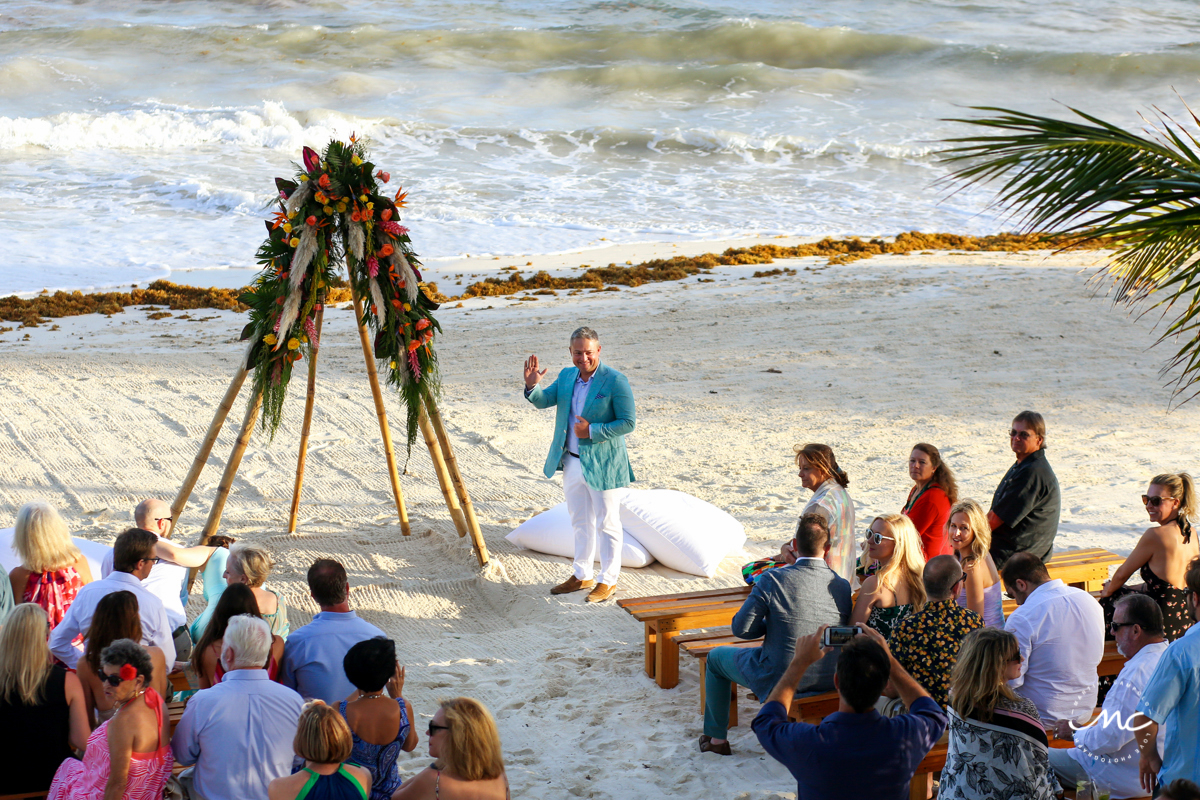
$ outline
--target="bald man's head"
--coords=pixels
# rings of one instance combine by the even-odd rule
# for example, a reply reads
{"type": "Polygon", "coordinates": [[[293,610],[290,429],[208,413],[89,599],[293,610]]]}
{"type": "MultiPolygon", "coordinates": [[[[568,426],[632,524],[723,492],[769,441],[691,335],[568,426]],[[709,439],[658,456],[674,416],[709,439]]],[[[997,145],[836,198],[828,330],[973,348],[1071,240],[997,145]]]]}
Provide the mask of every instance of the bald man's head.
{"type": "Polygon", "coordinates": [[[154,498],[144,500],[138,504],[134,511],[135,524],[139,528],[150,531],[163,536],[170,527],[172,513],[169,505],[164,501],[154,498]]]}

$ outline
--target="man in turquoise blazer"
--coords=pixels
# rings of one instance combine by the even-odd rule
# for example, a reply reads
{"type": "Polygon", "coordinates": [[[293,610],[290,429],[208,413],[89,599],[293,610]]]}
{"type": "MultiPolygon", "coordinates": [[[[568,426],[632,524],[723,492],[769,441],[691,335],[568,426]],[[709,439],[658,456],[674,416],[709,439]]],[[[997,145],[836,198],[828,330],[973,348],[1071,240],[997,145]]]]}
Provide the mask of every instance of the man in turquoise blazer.
{"type": "Polygon", "coordinates": [[[622,373],[600,363],[601,346],[595,330],[583,326],[572,333],[569,350],[574,366],[563,369],[549,387],[538,386],[547,369],[538,370],[538,357],[531,355],[524,366],[525,396],[537,408],[557,407],[555,431],[543,472],[551,478],[560,468],[563,472],[564,491],[574,533],[575,551],[572,577],[551,589],[552,595],[591,589],[586,601],[595,603],[612,597],[619,574],[622,538],[620,503],[624,488],[635,479],[629,462],[624,437],[635,429],[635,406],[629,382],[622,373]],[[601,565],[598,584],[592,574],[598,546],[601,565]]]}

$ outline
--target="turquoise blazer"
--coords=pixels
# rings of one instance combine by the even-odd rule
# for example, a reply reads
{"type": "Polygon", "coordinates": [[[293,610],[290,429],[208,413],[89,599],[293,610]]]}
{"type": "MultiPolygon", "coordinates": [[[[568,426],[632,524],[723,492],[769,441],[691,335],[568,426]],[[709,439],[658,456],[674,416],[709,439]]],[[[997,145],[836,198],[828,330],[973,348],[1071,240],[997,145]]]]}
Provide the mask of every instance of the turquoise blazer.
{"type": "MultiPolygon", "coordinates": [[[[594,490],[601,491],[621,488],[636,480],[629,462],[624,436],[635,429],[635,411],[633,395],[627,378],[620,372],[601,363],[589,383],[588,393],[581,416],[589,421],[591,438],[580,440],[579,458],[586,484],[594,490]]],[[[527,399],[537,408],[557,407],[554,436],[544,467],[545,476],[550,477],[562,467],[574,387],[579,374],[578,368],[571,366],[562,370],[553,384],[545,388],[540,384],[527,394],[527,399]]]]}

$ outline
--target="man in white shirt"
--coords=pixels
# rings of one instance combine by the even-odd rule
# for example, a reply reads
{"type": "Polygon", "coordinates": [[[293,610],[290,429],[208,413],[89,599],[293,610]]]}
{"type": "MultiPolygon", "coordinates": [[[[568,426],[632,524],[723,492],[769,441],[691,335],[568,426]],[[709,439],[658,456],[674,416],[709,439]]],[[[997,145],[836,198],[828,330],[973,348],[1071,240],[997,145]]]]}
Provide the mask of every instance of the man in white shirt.
{"type": "MultiPolygon", "coordinates": [[[[157,538],[156,554],[159,558],[142,584],[145,589],[159,598],[167,612],[179,661],[188,660],[192,644],[186,626],[185,608],[187,601],[185,583],[189,567],[201,567],[215,548],[209,547],[181,548],[163,536],[170,530],[172,519],[171,509],[164,501],[152,498],[141,501],[134,510],[134,519],[136,527],[154,534],[157,538]]],[[[111,552],[103,560],[101,574],[106,578],[113,570],[113,556],[111,552]]]]}
{"type": "Polygon", "coordinates": [[[92,582],[81,588],[63,619],[49,636],[50,653],[72,669],[84,655],[84,648],[72,644],[77,635],[86,635],[97,605],[104,596],[119,591],[131,591],[137,598],[142,630],[142,644],[156,646],[163,650],[168,667],[174,665],[176,654],[172,633],[173,628],[162,602],[142,585],[157,560],[155,553],[156,538],[152,533],[132,527],[117,537],[113,550],[114,571],[102,580],[92,582]]]}
{"type": "Polygon", "coordinates": [[[1098,696],[1098,666],[1104,654],[1104,615],[1099,603],[1087,592],[1064,584],[1062,580],[1051,580],[1041,558],[1027,552],[1012,555],[1002,569],[1001,575],[1006,592],[1017,600],[1018,608],[1007,618],[1004,628],[1018,639],[1022,659],[1020,675],[1009,682],[1009,686],[1034,703],[1043,723],[1048,725],[1063,720],[1084,721],[1090,717],[1098,696]]]}
{"type": "Polygon", "coordinates": [[[224,634],[221,661],[226,672],[221,682],[191,697],[174,733],[171,744],[178,763],[196,766],[180,776],[193,800],[238,800],[267,797],[267,786],[272,780],[292,774],[294,759],[292,744],[304,702],[298,693],[271,680],[262,665],[268,660],[272,637],[266,621],[246,614],[232,617],[224,634]]]}
{"type": "Polygon", "coordinates": [[[1091,780],[1109,786],[1114,797],[1137,797],[1143,795],[1138,771],[1139,757],[1136,732],[1148,721],[1136,711],[1143,691],[1167,646],[1163,633],[1163,618],[1158,604],[1146,594],[1130,594],[1117,601],[1111,626],[1119,652],[1128,659],[1104,701],[1101,715],[1087,726],[1079,728],[1067,721],[1058,721],[1055,732],[1057,739],[1074,739],[1075,748],[1049,750],[1050,762],[1064,787],[1075,788],[1079,780],[1091,780]]]}

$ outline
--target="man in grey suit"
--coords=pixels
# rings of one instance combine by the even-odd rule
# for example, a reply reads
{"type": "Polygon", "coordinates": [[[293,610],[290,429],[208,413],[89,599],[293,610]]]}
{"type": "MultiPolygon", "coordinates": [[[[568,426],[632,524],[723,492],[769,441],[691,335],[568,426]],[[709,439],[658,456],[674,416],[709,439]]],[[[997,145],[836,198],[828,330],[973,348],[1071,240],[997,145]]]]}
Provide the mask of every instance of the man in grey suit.
{"type": "MultiPolygon", "coordinates": [[[[852,609],[851,586],[827,565],[823,558],[830,545],[829,524],[821,514],[812,513],[802,516],[793,541],[797,558],[794,564],[770,570],[763,574],[733,620],[732,630],[741,639],[765,638],[758,648],[717,647],[709,653],[706,666],[704,732],[699,741],[700,751],[731,755],[727,738],[731,683],[747,686],[762,700],[769,695],[792,661],[797,639],[812,634],[824,625],[846,625],[852,609]]],[[[837,654],[835,649],[810,666],[795,689],[801,696],[833,691],[837,654]]]]}
{"type": "Polygon", "coordinates": [[[598,334],[590,327],[580,327],[571,334],[569,351],[574,366],[563,369],[550,387],[538,386],[547,369],[540,369],[536,355],[531,355],[524,364],[525,396],[536,408],[557,407],[554,437],[543,470],[548,478],[562,469],[565,495],[575,537],[573,575],[550,590],[553,595],[591,588],[587,602],[600,602],[612,596],[619,573],[622,537],[620,518],[621,490],[634,480],[623,438],[635,428],[634,400],[628,381],[622,373],[601,363],[598,334]],[[601,567],[598,584],[593,578],[593,565],[599,544],[601,567]]]}

